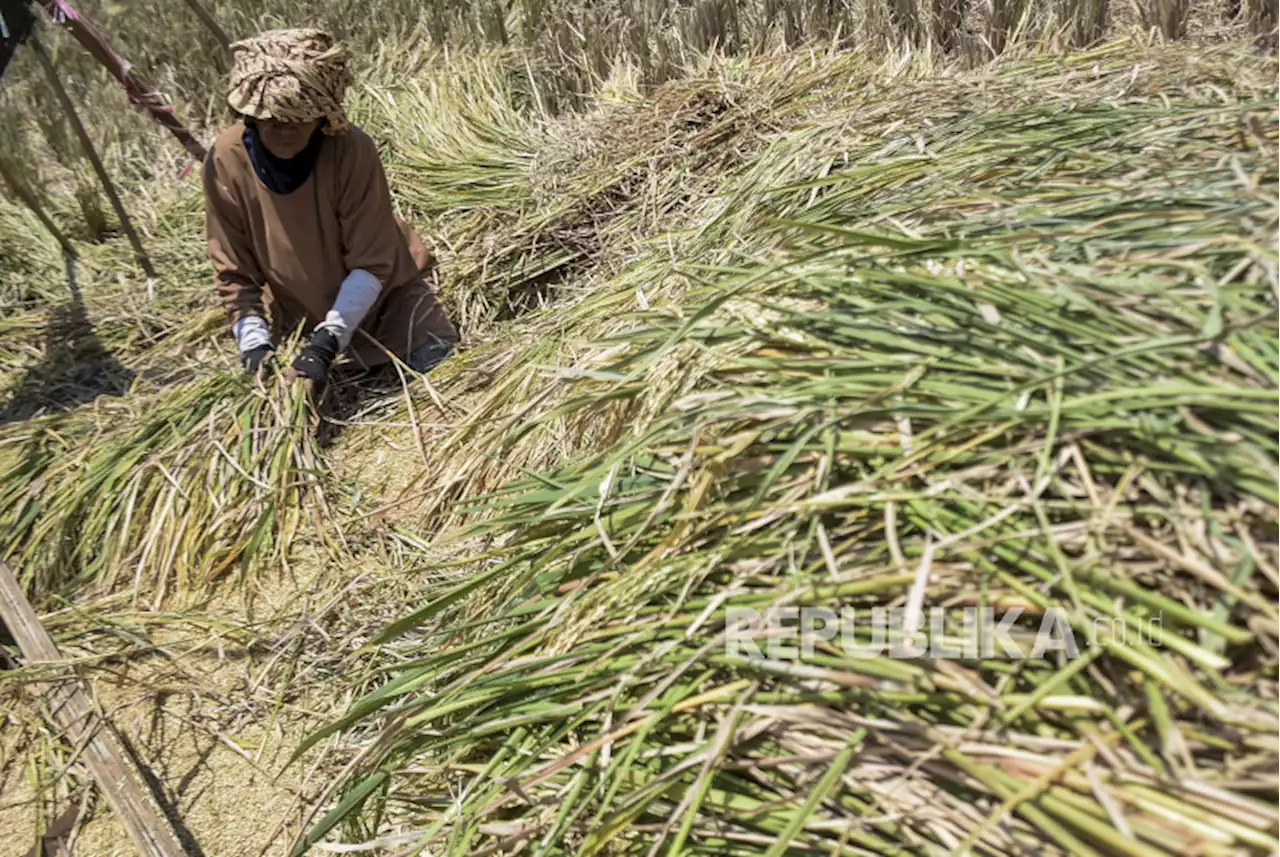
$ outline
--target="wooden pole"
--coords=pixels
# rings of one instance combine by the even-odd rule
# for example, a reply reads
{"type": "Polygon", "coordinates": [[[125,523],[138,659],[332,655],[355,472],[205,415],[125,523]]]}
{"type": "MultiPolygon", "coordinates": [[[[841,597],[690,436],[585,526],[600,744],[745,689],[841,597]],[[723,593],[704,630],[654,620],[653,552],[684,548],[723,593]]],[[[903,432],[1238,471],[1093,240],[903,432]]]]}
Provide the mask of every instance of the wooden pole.
{"type": "Polygon", "coordinates": [[[73,258],[77,256],[75,248],[43,209],[37,197],[21,180],[6,161],[0,158],[0,176],[13,194],[27,206],[37,217],[44,226],[58,241],[66,254],[73,258]]]}
{"type": "Polygon", "coordinates": [[[43,68],[53,89],[101,183],[128,239],[133,247],[138,264],[149,277],[157,276],[122,202],[93,145],[92,141],[77,114],[74,105],[64,87],[51,60],[40,41],[34,35],[30,40],[30,46],[43,68]]]}
{"type": "Polygon", "coordinates": [[[197,160],[203,161],[207,150],[177,119],[168,105],[126,61],[114,52],[94,25],[75,10],[67,0],[37,0],[51,19],[69,33],[124,87],[130,102],[143,110],[161,125],[168,129],[197,160]]]}
{"type": "MultiPolygon", "coordinates": [[[[103,719],[86,690],[82,679],[78,676],[54,683],[43,698],[54,720],[72,746],[84,746],[83,757],[99,789],[121,821],[141,857],[188,857],[174,829],[156,806],[151,795],[142,785],[139,770],[126,761],[108,722],[103,719]]],[[[7,565],[0,561],[0,617],[20,649],[26,664],[61,661],[61,655],[7,565]]]]}
{"type": "Polygon", "coordinates": [[[220,26],[210,10],[199,0],[185,0],[186,3],[226,50],[229,46],[231,41],[227,34],[220,26]]]}

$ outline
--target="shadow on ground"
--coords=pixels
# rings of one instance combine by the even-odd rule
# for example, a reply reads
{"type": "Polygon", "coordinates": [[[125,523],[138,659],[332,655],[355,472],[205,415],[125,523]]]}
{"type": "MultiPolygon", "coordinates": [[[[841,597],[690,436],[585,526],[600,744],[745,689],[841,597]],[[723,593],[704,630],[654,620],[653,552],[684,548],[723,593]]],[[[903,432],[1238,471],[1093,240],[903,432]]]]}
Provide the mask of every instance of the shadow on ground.
{"type": "Polygon", "coordinates": [[[53,309],[45,328],[42,358],[11,389],[0,410],[0,425],[26,420],[39,415],[70,410],[105,395],[120,396],[128,390],[136,374],[116,359],[100,341],[87,314],[77,279],[74,259],[66,256],[66,268],[71,300],[53,309]]]}

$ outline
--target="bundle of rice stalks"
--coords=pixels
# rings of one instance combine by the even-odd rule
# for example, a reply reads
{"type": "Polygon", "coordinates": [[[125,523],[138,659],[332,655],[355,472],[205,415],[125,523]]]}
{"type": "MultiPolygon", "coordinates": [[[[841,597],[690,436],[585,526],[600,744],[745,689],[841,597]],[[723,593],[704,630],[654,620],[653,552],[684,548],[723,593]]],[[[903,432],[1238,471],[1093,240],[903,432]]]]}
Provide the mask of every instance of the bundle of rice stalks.
{"type": "Polygon", "coordinates": [[[644,99],[631,82],[595,111],[553,125],[540,100],[523,98],[513,86],[512,58],[499,54],[454,63],[418,84],[381,92],[378,98],[398,139],[388,167],[399,197],[416,215],[428,218],[444,249],[444,290],[464,331],[475,331],[583,290],[573,279],[588,272],[597,279],[612,274],[633,257],[638,243],[681,220],[686,201],[712,195],[723,174],[748,158],[769,122],[798,121],[806,108],[799,96],[863,63],[860,59],[800,75],[801,82],[780,73],[761,74],[755,66],[728,66],[723,80],[703,78],[667,83],[644,99]]]}
{"type": "MultiPolygon", "coordinates": [[[[703,369],[693,348],[638,381],[637,405],[615,394],[604,407],[582,408],[576,400],[597,388],[612,390],[606,370],[627,343],[625,333],[655,307],[676,313],[690,291],[746,260],[769,258],[781,241],[793,242],[826,224],[949,242],[969,236],[1012,249],[1006,274],[967,258],[968,243],[952,243],[916,269],[923,278],[945,271],[960,281],[991,274],[1016,291],[1027,277],[1054,281],[1051,290],[1072,295],[1082,280],[1195,274],[1193,284],[1224,281],[1196,302],[1176,301],[1167,311],[1182,324],[1191,312],[1206,331],[1219,324],[1236,265],[1257,265],[1254,276],[1274,276],[1274,254],[1267,250],[1275,210],[1265,190],[1273,180],[1274,134],[1257,136],[1275,105],[1264,102],[1270,63],[1258,63],[1256,76],[1233,52],[1205,53],[1189,64],[1184,53],[1162,49],[1135,55],[1125,43],[1062,58],[1033,57],[982,79],[928,76],[927,69],[893,61],[884,70],[857,56],[774,58],[736,70],[748,89],[777,95],[779,109],[721,139],[724,148],[745,152],[741,166],[708,177],[661,182],[601,225],[617,258],[630,260],[616,273],[598,259],[565,281],[570,300],[523,319],[477,358],[458,386],[482,386],[461,411],[446,414],[456,427],[434,442],[430,464],[406,499],[423,510],[420,527],[454,524],[458,500],[494,489],[523,469],[547,467],[575,452],[604,449],[622,432],[644,423],[697,383],[703,369]],[[653,209],[668,212],[654,224],[672,230],[638,242],[627,231],[653,209]],[[1216,79],[1236,75],[1238,110],[1217,110],[1216,79]],[[1151,246],[1131,258],[1129,233],[1149,226],[1151,246]],[[1035,257],[1057,245],[1061,251],[1051,271],[1041,270],[1035,257]],[[781,220],[804,220],[806,232],[776,229],[781,220]]],[[[595,141],[599,161],[608,161],[618,134],[595,141]]],[[[560,153],[560,133],[549,131],[553,154],[560,153]]]]}
{"type": "Polygon", "coordinates": [[[100,400],[96,405],[0,428],[0,459],[7,491],[0,505],[5,530],[0,549],[30,592],[41,598],[63,595],[83,585],[102,593],[130,589],[136,599],[146,594],[155,605],[171,595],[182,598],[205,592],[210,584],[235,569],[242,575],[264,562],[287,563],[288,547],[301,525],[306,497],[322,500],[311,413],[303,388],[276,376],[263,386],[224,370],[205,377],[175,384],[152,394],[100,400]]]}
{"type": "Polygon", "coordinates": [[[815,119],[782,134],[732,177],[698,230],[672,238],[706,264],[641,262],[572,309],[556,342],[539,341],[493,382],[491,395],[438,451],[440,510],[463,522],[458,543],[490,547],[457,560],[453,581],[428,585],[420,606],[382,633],[388,680],[310,742],[349,729],[359,747],[342,801],[299,842],[297,854],[345,821],[347,837],[405,854],[1018,854],[1231,855],[1269,852],[1276,840],[1278,560],[1275,136],[1250,127],[1272,128],[1276,103],[1244,82],[1227,94],[1206,57],[1122,56],[1113,48],[1084,60],[1035,60],[985,81],[981,106],[963,100],[974,80],[909,85],[955,110],[909,134],[873,141],[815,119]],[[568,460],[520,477],[533,438],[555,437],[566,426],[593,427],[568,460]],[[669,280],[668,303],[621,314],[637,284],[669,280]],[[458,487],[490,484],[506,472],[506,486],[468,501],[458,487]],[[545,371],[564,352],[577,366],[545,371]]]}
{"type": "MultiPolygon", "coordinates": [[[[909,303],[878,321],[848,321],[855,306],[840,287],[848,271],[833,257],[831,266],[778,275],[738,309],[771,320],[764,328],[705,314],[707,324],[651,332],[655,352],[671,339],[695,342],[719,366],[706,390],[681,400],[648,433],[573,471],[546,473],[486,502],[504,512],[469,534],[496,538],[488,570],[431,598],[384,637],[423,627],[437,632],[398,651],[396,679],[355,706],[345,726],[387,705],[394,713],[353,796],[388,787],[385,811],[417,832],[408,840],[435,853],[468,854],[532,839],[547,853],[626,853],[683,847],[694,853],[782,853],[789,841],[823,853],[936,853],[968,843],[983,853],[1012,853],[1038,837],[1046,853],[1182,854],[1189,840],[1205,855],[1261,850],[1275,837],[1274,788],[1276,569],[1274,478],[1262,450],[1274,450],[1274,392],[1206,371],[1194,381],[1130,386],[1144,362],[1139,349],[1057,363],[1035,353],[996,364],[933,327],[909,303]],[[836,643],[832,625],[815,628],[810,653],[762,661],[729,651],[727,611],[784,607],[858,611],[857,637],[836,643]],[[1014,661],[975,656],[967,608],[1025,611],[1016,631],[1025,652],[1046,614],[1068,623],[1077,655],[1014,661]],[[928,642],[877,653],[866,611],[915,605],[917,617],[930,604],[928,642]],[[778,337],[778,327],[805,335],[800,343],[778,337]]],[[[981,328],[975,297],[942,288],[928,295],[939,318],[948,309],[981,328]]],[[[1033,309],[1003,303],[1003,331],[1040,331],[1033,309]]],[[[1194,363],[1196,338],[1167,348],[1194,363]]],[[[741,636],[768,650],[768,630],[741,636]]]]}
{"type": "MultiPolygon", "coordinates": [[[[542,474],[484,502],[502,513],[468,534],[496,539],[487,570],[431,598],[383,638],[421,627],[436,632],[397,651],[396,679],[355,706],[344,726],[393,705],[368,773],[352,794],[388,787],[385,810],[417,832],[405,840],[446,855],[539,842],[545,853],[636,853],[682,847],[694,853],[782,854],[787,844],[827,853],[936,853],[965,844],[982,853],[1009,854],[1037,840],[1044,853],[1182,854],[1189,841],[1204,855],[1262,851],[1275,837],[1276,621],[1274,392],[1212,365],[1196,334],[1119,349],[1100,324],[1087,351],[1062,357],[1024,345],[1034,335],[1053,343],[1033,301],[1002,294],[999,329],[986,327],[978,302],[1000,291],[917,286],[904,298],[897,277],[852,299],[846,287],[850,251],[863,271],[897,261],[839,241],[802,273],[765,271],[767,286],[742,289],[730,318],[715,312],[718,299],[690,314],[706,322],[649,331],[642,340],[658,355],[673,342],[693,342],[717,368],[702,390],[678,401],[650,431],[573,470],[542,474]],[[836,641],[833,626],[813,627],[810,653],[759,660],[729,650],[727,611],[785,607],[857,611],[856,636],[836,641]],[[1025,653],[1046,615],[1066,622],[1079,651],[1030,661],[975,656],[971,608],[1017,609],[1025,613],[1015,632],[1025,653]],[[877,653],[867,612],[873,608],[929,609],[927,642],[877,653]],[[1150,381],[1163,367],[1151,355],[1195,369],[1185,381],[1150,381]],[[969,326],[992,338],[990,352],[960,344],[969,326]]],[[[769,652],[769,629],[738,635],[769,652]]],[[[1090,298],[1112,311],[1124,297],[1099,291],[1090,298]]]]}

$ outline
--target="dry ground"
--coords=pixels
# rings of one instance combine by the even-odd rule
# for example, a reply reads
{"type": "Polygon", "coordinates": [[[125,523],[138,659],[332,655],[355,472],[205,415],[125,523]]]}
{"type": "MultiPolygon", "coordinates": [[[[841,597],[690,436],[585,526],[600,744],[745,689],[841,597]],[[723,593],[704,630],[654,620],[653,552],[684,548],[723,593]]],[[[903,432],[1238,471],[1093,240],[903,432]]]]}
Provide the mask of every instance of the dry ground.
{"type": "MultiPolygon", "coordinates": [[[[125,653],[81,668],[97,699],[144,772],[192,856],[245,857],[284,851],[344,760],[318,749],[289,766],[289,756],[301,738],[349,702],[345,683],[328,681],[342,657],[360,644],[374,626],[378,603],[390,608],[404,581],[385,571],[326,569],[303,576],[303,563],[292,575],[281,573],[265,580],[251,606],[236,598],[217,599],[197,615],[148,617],[132,629],[126,619],[108,636],[146,634],[125,646],[125,653]]],[[[46,840],[47,854],[62,854],[53,844],[60,838],[67,853],[111,857],[135,854],[121,826],[101,797],[85,797],[85,779],[56,777],[57,766],[66,764],[66,750],[51,739],[41,715],[39,682],[0,685],[5,713],[0,728],[0,857],[32,856],[37,824],[52,827],[57,839],[46,840]]]]}

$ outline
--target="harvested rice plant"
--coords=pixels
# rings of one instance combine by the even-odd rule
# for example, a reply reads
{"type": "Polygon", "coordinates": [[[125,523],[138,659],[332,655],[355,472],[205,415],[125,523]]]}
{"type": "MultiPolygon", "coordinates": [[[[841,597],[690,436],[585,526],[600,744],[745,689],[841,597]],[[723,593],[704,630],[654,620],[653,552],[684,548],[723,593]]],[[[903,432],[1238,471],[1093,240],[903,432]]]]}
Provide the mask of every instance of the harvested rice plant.
{"type": "Polygon", "coordinates": [[[0,558],[58,654],[36,659],[7,612],[0,645],[0,855],[322,855],[928,855],[1271,855],[1280,836],[1280,574],[1277,105],[1274,6],[1245,2],[768,2],[452,3],[150,0],[74,7],[203,149],[229,124],[227,42],[283,26],[324,26],[351,46],[346,116],[375,140],[397,210],[437,260],[428,278],[462,336],[453,354],[425,375],[396,359],[370,377],[338,371],[320,397],[282,370],[309,347],[305,335],[276,340],[275,372],[247,377],[212,282],[199,160],[141,107],[47,4],[35,3],[27,41],[9,4],[0,6],[16,49],[0,55],[0,558]],[[147,851],[98,768],[94,734],[107,734],[169,843],[147,851]],[[88,733],[68,720],[60,695],[74,685],[98,726],[88,733]]]}

